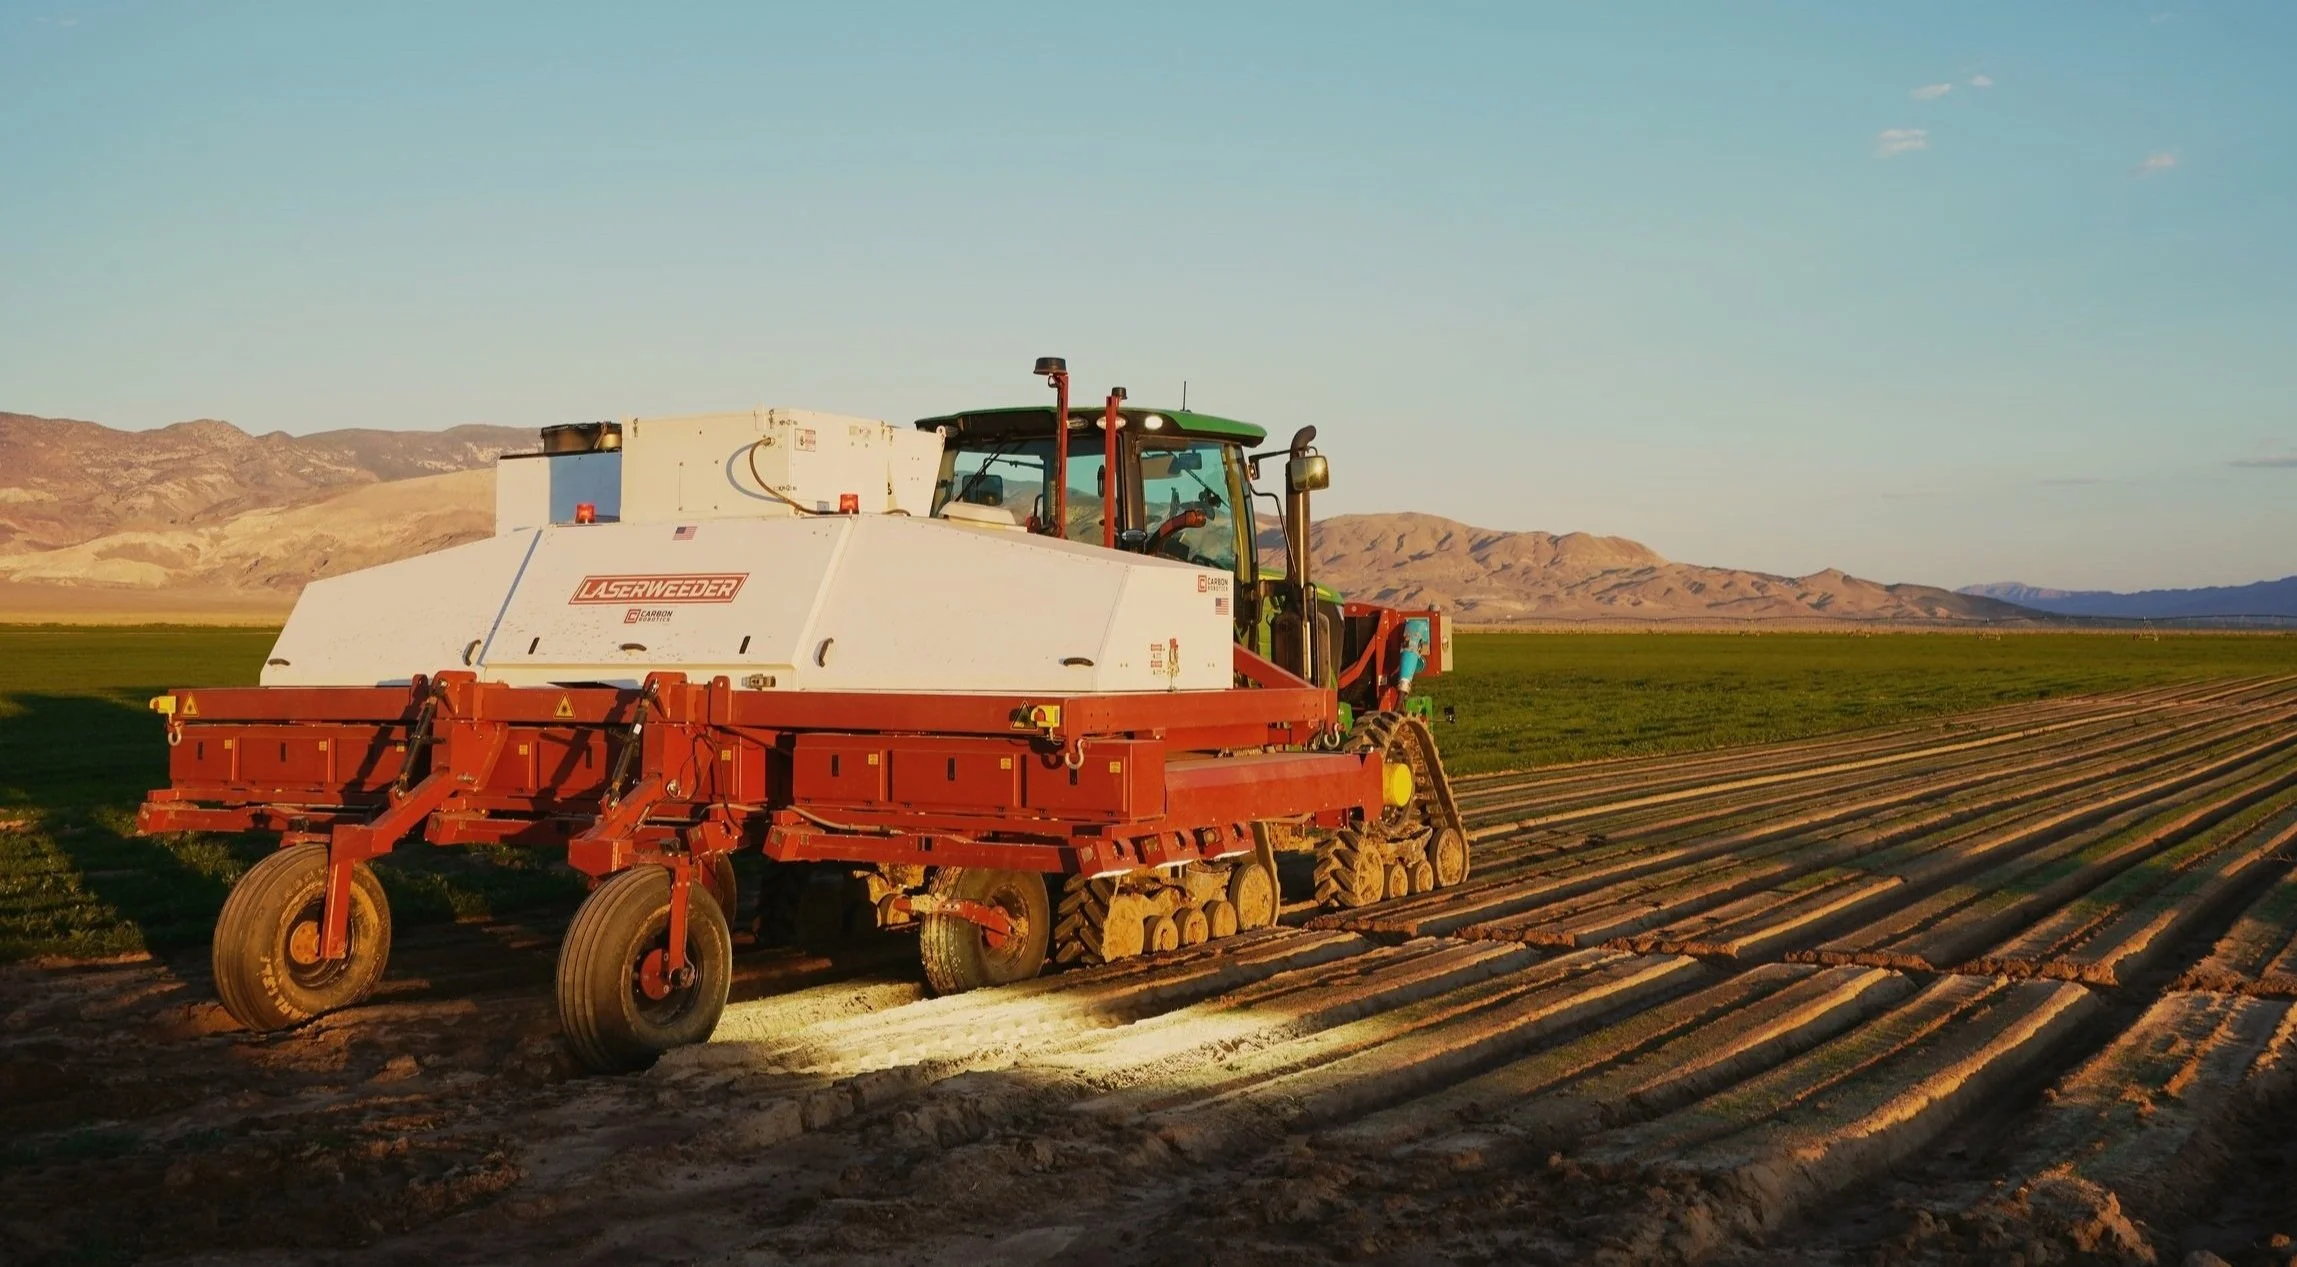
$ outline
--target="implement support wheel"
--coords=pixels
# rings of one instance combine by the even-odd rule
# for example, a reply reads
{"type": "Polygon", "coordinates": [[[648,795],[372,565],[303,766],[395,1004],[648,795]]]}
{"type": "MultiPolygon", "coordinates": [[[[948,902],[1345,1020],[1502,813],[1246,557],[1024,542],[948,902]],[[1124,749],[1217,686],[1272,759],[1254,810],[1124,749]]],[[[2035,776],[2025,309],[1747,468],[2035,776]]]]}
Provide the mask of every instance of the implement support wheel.
{"type": "Polygon", "coordinates": [[[995,946],[987,928],[954,914],[930,912],[920,919],[920,953],[929,987],[939,996],[1032,978],[1044,969],[1053,922],[1050,898],[1044,877],[1038,873],[967,867],[945,867],[935,873],[928,892],[942,900],[968,900],[1001,910],[1014,929],[995,946]]]}
{"type": "Polygon", "coordinates": [[[351,876],[347,956],[341,960],[327,961],[320,953],[328,864],[328,846],[313,842],[284,847],[255,865],[232,888],[220,913],[211,948],[211,964],[217,993],[225,1011],[253,1031],[281,1030],[364,1000],[378,982],[389,956],[392,932],[388,902],[378,879],[366,864],[355,865],[351,876]]]}
{"type": "Polygon", "coordinates": [[[663,866],[641,865],[612,876],[595,889],[578,910],[559,952],[557,989],[560,1018],[568,1043],[584,1066],[601,1073],[631,1072],[651,1066],[664,1050],[706,1040],[723,1012],[731,977],[731,937],[724,914],[699,876],[689,887],[684,974],[668,972],[671,873],[663,866]]]}

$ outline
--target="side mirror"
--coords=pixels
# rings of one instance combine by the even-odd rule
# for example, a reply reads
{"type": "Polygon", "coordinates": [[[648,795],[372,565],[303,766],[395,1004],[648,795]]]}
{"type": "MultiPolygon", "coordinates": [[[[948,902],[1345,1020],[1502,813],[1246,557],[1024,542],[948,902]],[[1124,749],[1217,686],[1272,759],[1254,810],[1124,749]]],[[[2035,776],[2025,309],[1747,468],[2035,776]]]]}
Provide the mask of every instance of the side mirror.
{"type": "Polygon", "coordinates": [[[1005,496],[1005,481],[1000,474],[977,474],[972,479],[964,500],[976,504],[995,507],[1003,507],[1005,496]]]}
{"type": "Polygon", "coordinates": [[[1319,454],[1297,454],[1288,459],[1286,466],[1286,480],[1289,491],[1296,493],[1319,491],[1329,488],[1329,470],[1327,458],[1319,454]]]}

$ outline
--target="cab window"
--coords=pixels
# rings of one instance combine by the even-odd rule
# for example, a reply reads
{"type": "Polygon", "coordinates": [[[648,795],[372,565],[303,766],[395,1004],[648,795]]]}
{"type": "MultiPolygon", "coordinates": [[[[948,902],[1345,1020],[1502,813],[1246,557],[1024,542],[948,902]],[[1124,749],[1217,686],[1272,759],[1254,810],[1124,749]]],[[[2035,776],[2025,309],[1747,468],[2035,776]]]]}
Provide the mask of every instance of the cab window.
{"type": "MultiPolygon", "coordinates": [[[[952,502],[1007,510],[1016,524],[1040,532],[1048,509],[1044,493],[1050,481],[1052,446],[1050,438],[1009,438],[950,446],[944,454],[932,510],[937,517],[952,502]]],[[[1072,441],[1068,465],[1065,536],[1070,540],[1096,542],[1102,540],[1103,451],[1072,441]]]]}
{"type": "Polygon", "coordinates": [[[1227,447],[1215,441],[1143,437],[1140,453],[1142,527],[1150,534],[1148,548],[1155,554],[1233,573],[1238,562],[1238,524],[1234,485],[1226,458],[1227,447]]]}

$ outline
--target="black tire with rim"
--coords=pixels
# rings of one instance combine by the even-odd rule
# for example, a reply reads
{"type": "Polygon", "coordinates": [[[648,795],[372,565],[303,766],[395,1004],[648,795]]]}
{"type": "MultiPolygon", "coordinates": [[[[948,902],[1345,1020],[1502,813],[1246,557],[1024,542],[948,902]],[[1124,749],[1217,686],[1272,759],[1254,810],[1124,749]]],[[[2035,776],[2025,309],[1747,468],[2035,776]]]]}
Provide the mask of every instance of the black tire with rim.
{"type": "Polygon", "coordinates": [[[233,887],[221,911],[211,946],[211,964],[217,993],[225,1011],[252,1030],[271,1031],[292,1027],[325,1013],[357,1004],[370,994],[388,963],[392,933],[388,900],[376,875],[364,863],[353,866],[346,958],[330,961],[319,956],[329,851],[322,843],[308,842],[280,849],[251,868],[233,887]]]}
{"type": "Polygon", "coordinates": [[[578,910],[561,946],[557,976],[558,1010],[568,1044],[583,1066],[600,1073],[632,1072],[651,1066],[662,1052],[708,1038],[727,1002],[731,971],[731,937],[724,914],[704,883],[690,885],[685,954],[693,976],[681,984],[666,974],[672,876],[662,865],[644,865],[616,874],[598,886],[578,910]]]}
{"type": "Polygon", "coordinates": [[[1001,946],[991,946],[986,929],[955,914],[926,913],[920,920],[920,953],[929,988],[940,996],[1037,977],[1044,968],[1053,923],[1050,897],[1044,877],[1038,873],[954,866],[936,871],[927,891],[941,900],[970,900],[1001,910],[1016,928],[1001,946]]]}

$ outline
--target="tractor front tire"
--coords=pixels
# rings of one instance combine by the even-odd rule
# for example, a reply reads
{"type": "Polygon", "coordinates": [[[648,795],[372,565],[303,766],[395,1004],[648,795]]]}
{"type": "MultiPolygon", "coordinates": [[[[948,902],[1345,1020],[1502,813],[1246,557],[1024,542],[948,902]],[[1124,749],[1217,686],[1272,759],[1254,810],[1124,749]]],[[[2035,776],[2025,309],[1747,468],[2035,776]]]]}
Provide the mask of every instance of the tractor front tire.
{"type": "Polygon", "coordinates": [[[733,948],[726,918],[705,882],[689,885],[685,956],[693,977],[681,985],[666,976],[672,875],[665,867],[648,864],[617,873],[598,886],[578,910],[562,944],[557,969],[558,1008],[569,1046],[583,1066],[600,1073],[628,1073],[649,1067],[667,1050],[705,1040],[715,1027],[728,999],[733,948]]]}
{"type": "Polygon", "coordinates": [[[390,954],[392,931],[387,897],[372,869],[361,862],[352,869],[347,956],[327,961],[319,954],[329,862],[327,845],[310,841],[280,849],[251,868],[232,888],[221,911],[211,946],[211,964],[217,995],[228,1014],[257,1032],[282,1030],[363,1001],[378,983],[390,954]]]}
{"type": "Polygon", "coordinates": [[[1050,896],[1044,877],[1039,873],[970,867],[945,867],[936,872],[927,891],[942,900],[968,900],[999,909],[1015,928],[1002,945],[991,946],[987,929],[958,915],[936,912],[922,915],[919,932],[920,952],[927,983],[935,995],[946,995],[1033,978],[1044,970],[1053,924],[1050,896]]]}

